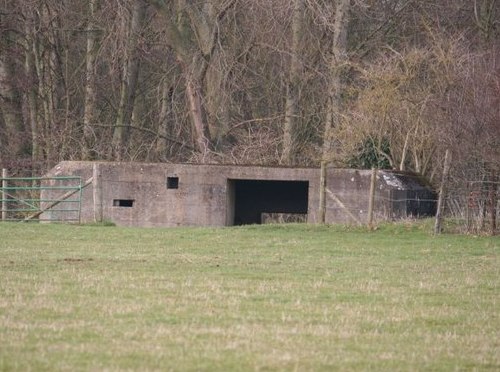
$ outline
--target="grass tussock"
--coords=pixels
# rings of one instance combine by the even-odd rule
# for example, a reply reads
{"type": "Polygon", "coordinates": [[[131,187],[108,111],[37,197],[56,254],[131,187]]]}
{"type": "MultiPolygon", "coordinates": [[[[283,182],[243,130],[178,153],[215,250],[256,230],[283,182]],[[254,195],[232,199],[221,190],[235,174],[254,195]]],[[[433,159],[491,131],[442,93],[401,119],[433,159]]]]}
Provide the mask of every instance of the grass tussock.
{"type": "Polygon", "coordinates": [[[488,237],[444,236],[433,237],[425,226],[407,223],[396,225],[380,225],[376,231],[342,226],[274,225],[227,228],[132,229],[115,227],[20,224],[0,224],[0,370],[262,370],[331,370],[459,370],[500,368],[499,315],[500,285],[500,239],[488,237]]]}

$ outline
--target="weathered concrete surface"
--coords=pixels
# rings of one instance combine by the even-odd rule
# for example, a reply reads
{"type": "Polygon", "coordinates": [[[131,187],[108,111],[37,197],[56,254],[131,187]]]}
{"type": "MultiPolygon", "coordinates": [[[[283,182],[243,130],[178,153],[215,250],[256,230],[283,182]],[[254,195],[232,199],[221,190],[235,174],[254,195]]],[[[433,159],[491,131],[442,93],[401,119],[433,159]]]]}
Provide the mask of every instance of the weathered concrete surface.
{"type": "MultiPolygon", "coordinates": [[[[307,213],[307,222],[317,223],[319,204],[319,186],[320,170],[316,168],[296,168],[220,165],[168,164],[100,162],[75,162],[69,161],[60,163],[49,172],[49,176],[78,175],[85,181],[94,175],[93,183],[82,191],[81,222],[90,222],[101,219],[125,226],[225,226],[243,223],[259,223],[261,213],[307,213]]],[[[326,223],[345,223],[366,222],[369,197],[371,171],[327,168],[326,223]]],[[[414,176],[379,171],[377,181],[375,216],[377,220],[405,217],[408,213],[406,202],[395,207],[391,197],[396,191],[404,194],[409,188],[413,192],[432,192],[414,176]]]]}

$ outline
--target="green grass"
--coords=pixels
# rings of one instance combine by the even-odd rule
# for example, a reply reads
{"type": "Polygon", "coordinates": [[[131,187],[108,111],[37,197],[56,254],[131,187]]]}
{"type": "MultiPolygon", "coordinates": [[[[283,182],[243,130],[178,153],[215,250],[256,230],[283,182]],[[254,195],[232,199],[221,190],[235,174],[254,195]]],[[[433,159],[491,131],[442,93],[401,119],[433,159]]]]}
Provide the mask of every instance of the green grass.
{"type": "Polygon", "coordinates": [[[374,232],[354,228],[298,225],[210,229],[137,229],[113,227],[28,224],[0,224],[0,370],[215,370],[500,370],[500,238],[450,235],[432,237],[424,225],[384,225],[374,232]]]}

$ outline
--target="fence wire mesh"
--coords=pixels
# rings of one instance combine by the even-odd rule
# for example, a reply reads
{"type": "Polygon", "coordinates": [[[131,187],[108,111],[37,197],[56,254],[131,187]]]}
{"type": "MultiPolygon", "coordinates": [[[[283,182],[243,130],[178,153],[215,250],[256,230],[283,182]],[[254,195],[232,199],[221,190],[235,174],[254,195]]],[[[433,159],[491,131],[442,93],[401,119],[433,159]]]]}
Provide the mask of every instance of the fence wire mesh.
{"type": "Polygon", "coordinates": [[[488,233],[494,235],[498,234],[498,222],[500,215],[500,204],[499,195],[500,183],[495,172],[487,172],[479,179],[473,180],[467,179],[453,178],[450,180],[446,195],[445,212],[445,220],[448,224],[448,228],[455,230],[458,232],[470,234],[484,234],[488,233]]]}

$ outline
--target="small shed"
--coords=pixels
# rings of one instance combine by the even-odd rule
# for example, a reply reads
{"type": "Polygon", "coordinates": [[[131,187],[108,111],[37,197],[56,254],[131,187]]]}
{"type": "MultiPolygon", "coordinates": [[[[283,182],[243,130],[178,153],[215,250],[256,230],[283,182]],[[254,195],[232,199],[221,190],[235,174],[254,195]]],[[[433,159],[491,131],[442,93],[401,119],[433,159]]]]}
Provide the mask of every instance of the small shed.
{"type": "MultiPolygon", "coordinates": [[[[81,222],[109,221],[124,226],[162,227],[183,226],[226,226],[265,223],[271,221],[301,221],[311,223],[319,222],[321,168],[311,168],[197,164],[63,161],[53,168],[47,176],[81,176],[83,186],[79,218],[81,222]]],[[[374,221],[390,220],[434,215],[436,207],[436,196],[432,189],[417,175],[407,173],[379,170],[376,177],[374,199],[374,221]]],[[[342,169],[327,167],[324,192],[326,223],[348,223],[361,224],[367,222],[370,193],[371,170],[342,169]]],[[[61,204],[58,209],[49,207],[40,217],[41,221],[70,218],[72,213],[61,213],[61,204]]],[[[57,198],[57,190],[48,189],[43,191],[49,199],[57,198]]]]}

